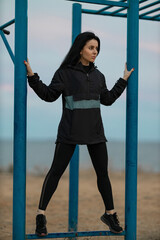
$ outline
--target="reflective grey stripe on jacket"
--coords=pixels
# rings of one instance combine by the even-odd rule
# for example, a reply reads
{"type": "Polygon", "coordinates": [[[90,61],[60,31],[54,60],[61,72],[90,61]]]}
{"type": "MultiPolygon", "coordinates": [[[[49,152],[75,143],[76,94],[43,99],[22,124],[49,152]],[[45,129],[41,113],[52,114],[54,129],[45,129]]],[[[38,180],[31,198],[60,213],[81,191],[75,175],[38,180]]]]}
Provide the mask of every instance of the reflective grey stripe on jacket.
{"type": "Polygon", "coordinates": [[[66,104],[65,102],[65,107],[71,110],[76,109],[85,109],[96,108],[100,108],[100,100],[83,100],[75,101],[73,100],[73,96],[66,96],[65,98],[66,104]]]}

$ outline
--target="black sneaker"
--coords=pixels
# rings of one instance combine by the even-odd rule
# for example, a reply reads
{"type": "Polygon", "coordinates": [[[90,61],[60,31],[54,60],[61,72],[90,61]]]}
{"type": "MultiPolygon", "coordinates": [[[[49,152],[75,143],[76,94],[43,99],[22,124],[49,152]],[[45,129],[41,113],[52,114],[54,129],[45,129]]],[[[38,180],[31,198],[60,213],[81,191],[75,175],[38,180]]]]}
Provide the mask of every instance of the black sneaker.
{"type": "Polygon", "coordinates": [[[37,235],[42,237],[47,235],[48,234],[47,232],[46,223],[47,223],[45,215],[41,214],[38,214],[36,217],[36,227],[35,234],[37,234],[37,235]]]}
{"type": "Polygon", "coordinates": [[[123,230],[121,226],[120,228],[118,217],[116,211],[114,214],[110,214],[104,213],[105,214],[101,216],[101,221],[105,223],[105,224],[109,226],[110,231],[114,233],[121,233],[123,230]]]}

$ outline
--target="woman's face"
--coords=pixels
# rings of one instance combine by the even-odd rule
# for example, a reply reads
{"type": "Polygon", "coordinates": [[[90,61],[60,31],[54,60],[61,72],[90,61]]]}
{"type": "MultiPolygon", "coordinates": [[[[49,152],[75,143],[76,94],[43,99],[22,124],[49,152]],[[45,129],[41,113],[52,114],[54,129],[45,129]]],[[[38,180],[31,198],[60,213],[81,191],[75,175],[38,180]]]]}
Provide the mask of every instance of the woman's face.
{"type": "Polygon", "coordinates": [[[98,53],[98,41],[94,39],[87,41],[85,45],[81,51],[80,54],[80,60],[83,65],[89,65],[90,62],[94,62],[98,53]]]}

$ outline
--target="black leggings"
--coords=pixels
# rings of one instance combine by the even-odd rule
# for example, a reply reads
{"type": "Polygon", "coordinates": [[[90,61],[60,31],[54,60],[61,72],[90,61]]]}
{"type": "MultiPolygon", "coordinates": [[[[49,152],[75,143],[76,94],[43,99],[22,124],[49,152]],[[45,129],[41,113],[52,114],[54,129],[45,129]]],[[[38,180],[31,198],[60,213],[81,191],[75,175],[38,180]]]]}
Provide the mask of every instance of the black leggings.
{"type": "MultiPolygon", "coordinates": [[[[74,152],[76,145],[73,144],[57,143],[55,150],[55,152],[53,162],[49,171],[44,181],[41,194],[39,205],[39,209],[44,210],[46,210],[48,204],[51,198],[57,187],[59,181],[62,175],[67,167],[72,156],[74,152]]],[[[114,209],[112,190],[108,174],[108,156],[106,144],[104,141],[103,143],[102,143],[87,145],[88,150],[97,176],[97,182],[98,188],[104,202],[105,208],[106,210],[110,210],[114,209]]]]}

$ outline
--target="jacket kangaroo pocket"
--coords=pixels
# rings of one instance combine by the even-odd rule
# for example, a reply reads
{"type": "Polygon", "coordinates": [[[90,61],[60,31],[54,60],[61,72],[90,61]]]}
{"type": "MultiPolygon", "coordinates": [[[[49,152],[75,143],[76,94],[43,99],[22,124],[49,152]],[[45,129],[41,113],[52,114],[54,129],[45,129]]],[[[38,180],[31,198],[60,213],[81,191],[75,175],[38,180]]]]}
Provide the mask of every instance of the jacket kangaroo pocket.
{"type": "Polygon", "coordinates": [[[71,134],[71,137],[74,138],[81,140],[84,140],[84,138],[88,138],[92,139],[96,137],[101,131],[103,128],[101,118],[99,118],[99,110],[98,108],[96,109],[75,109],[72,114],[71,134]]]}

